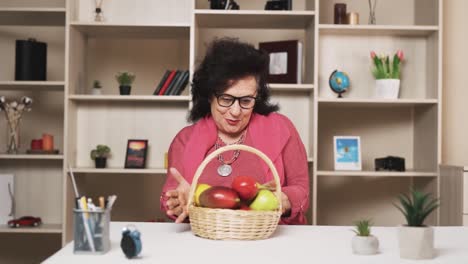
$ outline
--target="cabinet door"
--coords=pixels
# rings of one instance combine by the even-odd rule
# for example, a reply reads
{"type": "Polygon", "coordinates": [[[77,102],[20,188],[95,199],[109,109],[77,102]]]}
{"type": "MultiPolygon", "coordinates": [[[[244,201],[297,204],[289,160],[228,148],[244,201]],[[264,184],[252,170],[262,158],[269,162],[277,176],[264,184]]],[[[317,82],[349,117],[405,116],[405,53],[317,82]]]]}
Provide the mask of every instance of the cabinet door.
{"type": "MultiPolygon", "coordinates": [[[[463,183],[463,212],[464,214],[468,214],[468,171],[466,171],[464,172],[463,183]]],[[[465,218],[466,220],[466,215],[465,218]]],[[[466,221],[465,222],[466,224],[466,221]]]]}

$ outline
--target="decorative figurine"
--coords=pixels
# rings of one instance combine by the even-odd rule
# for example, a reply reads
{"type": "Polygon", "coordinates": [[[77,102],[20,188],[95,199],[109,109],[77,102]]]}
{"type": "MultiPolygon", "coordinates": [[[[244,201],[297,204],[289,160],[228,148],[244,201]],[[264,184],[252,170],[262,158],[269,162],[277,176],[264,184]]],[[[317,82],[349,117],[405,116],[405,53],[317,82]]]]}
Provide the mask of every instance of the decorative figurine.
{"type": "Polygon", "coordinates": [[[6,102],[5,96],[0,96],[0,111],[4,111],[9,126],[8,133],[8,144],[7,153],[12,154],[17,154],[19,150],[19,127],[20,121],[24,111],[30,111],[32,103],[33,102],[31,98],[24,96],[21,99],[19,104],[17,101],[6,102]]]}

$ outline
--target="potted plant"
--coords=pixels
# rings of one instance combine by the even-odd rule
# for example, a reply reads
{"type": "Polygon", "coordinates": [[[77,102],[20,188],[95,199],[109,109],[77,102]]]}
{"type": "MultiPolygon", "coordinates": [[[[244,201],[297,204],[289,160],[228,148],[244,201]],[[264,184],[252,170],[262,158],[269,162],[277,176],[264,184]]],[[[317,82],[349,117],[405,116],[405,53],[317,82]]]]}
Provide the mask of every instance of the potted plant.
{"type": "Polygon", "coordinates": [[[97,145],[97,147],[90,152],[91,159],[95,161],[95,167],[98,168],[105,168],[106,166],[106,162],[108,157],[110,157],[110,148],[106,145],[97,145]]]}
{"type": "Polygon", "coordinates": [[[131,86],[134,81],[136,77],[134,73],[126,71],[120,71],[115,76],[118,83],[119,83],[120,95],[130,95],[131,90],[131,86]]]}
{"type": "Polygon", "coordinates": [[[94,80],[93,85],[93,87],[91,93],[93,95],[101,95],[102,93],[101,87],[102,88],[101,84],[99,80],[94,80]]]}
{"type": "Polygon", "coordinates": [[[377,238],[371,234],[371,228],[372,224],[370,220],[365,219],[354,222],[356,228],[352,230],[357,234],[352,239],[352,250],[354,254],[363,255],[372,255],[378,253],[379,246],[379,242],[377,238]]]}
{"type": "Polygon", "coordinates": [[[431,198],[429,192],[428,194],[415,190],[411,190],[410,195],[400,194],[399,197],[400,206],[395,205],[403,214],[407,221],[407,225],[400,226],[398,230],[399,239],[400,255],[401,258],[410,259],[430,259],[434,257],[434,247],[433,228],[429,226],[424,225],[424,221],[428,215],[436,209],[439,205],[439,199],[431,198]]]}
{"type": "Polygon", "coordinates": [[[375,94],[377,98],[390,99],[397,99],[398,97],[400,86],[400,82],[401,64],[404,58],[404,53],[399,49],[394,55],[391,62],[388,55],[383,55],[379,56],[373,51],[370,53],[374,68],[373,66],[372,72],[376,80],[376,87],[375,94]]]}

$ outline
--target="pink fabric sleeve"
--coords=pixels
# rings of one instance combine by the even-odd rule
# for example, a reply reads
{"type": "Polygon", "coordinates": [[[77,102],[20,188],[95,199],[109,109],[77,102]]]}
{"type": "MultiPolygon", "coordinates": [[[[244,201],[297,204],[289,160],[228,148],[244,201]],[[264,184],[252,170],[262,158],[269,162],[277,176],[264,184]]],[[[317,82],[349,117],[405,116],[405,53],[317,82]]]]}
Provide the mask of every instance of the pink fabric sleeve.
{"type": "Polygon", "coordinates": [[[308,224],[305,215],[309,205],[309,177],[307,157],[304,145],[302,142],[298,133],[291,121],[287,120],[288,125],[291,133],[291,137],[284,148],[282,153],[285,177],[285,182],[283,183],[282,192],[287,195],[291,204],[291,213],[289,216],[281,218],[281,224],[308,224]]]}
{"type": "MultiPolygon", "coordinates": [[[[186,178],[184,174],[182,163],[182,156],[184,151],[185,145],[190,135],[190,127],[186,127],[178,133],[174,139],[171,144],[168,151],[168,169],[166,175],[166,180],[163,186],[160,198],[160,207],[161,211],[165,213],[168,209],[166,204],[167,198],[165,197],[165,193],[170,190],[177,188],[178,184],[176,180],[171,176],[169,174],[169,168],[174,167],[186,178]]],[[[167,216],[175,221],[176,217],[172,216],[167,216]]]]}

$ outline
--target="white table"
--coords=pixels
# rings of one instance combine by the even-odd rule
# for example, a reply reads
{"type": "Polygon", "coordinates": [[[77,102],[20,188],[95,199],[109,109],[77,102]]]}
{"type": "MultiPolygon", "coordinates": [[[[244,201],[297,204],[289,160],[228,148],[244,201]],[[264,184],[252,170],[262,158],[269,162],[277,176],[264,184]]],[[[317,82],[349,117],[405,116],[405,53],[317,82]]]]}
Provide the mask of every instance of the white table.
{"type": "Polygon", "coordinates": [[[352,227],[334,226],[279,226],[270,239],[254,241],[219,241],[200,238],[193,235],[188,224],[158,223],[137,223],[111,222],[111,250],[105,255],[73,255],[73,241],[67,245],[44,262],[48,264],[57,263],[79,264],[106,263],[122,263],[201,264],[273,264],[278,263],[285,264],[308,263],[314,264],[329,263],[376,263],[380,264],[387,263],[449,263],[464,264],[468,263],[468,227],[435,227],[435,246],[437,250],[437,257],[431,260],[417,261],[399,259],[396,227],[375,227],[371,230],[380,242],[380,254],[371,256],[352,255],[350,243],[353,236],[352,227]],[[142,234],[143,251],[140,258],[130,261],[126,259],[120,248],[121,229],[128,224],[134,224],[142,234]]]}

